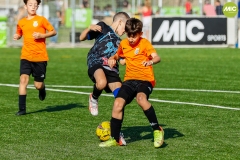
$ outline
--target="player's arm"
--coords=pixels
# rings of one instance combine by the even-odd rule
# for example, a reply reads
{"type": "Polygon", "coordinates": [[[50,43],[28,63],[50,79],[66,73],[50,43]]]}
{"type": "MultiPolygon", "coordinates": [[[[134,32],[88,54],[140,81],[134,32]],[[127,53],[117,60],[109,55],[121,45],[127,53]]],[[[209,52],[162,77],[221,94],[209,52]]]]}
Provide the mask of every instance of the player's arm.
{"type": "Polygon", "coordinates": [[[125,58],[123,54],[122,47],[122,43],[120,43],[118,47],[118,49],[115,55],[111,56],[108,60],[108,66],[109,64],[110,68],[113,68],[116,64],[119,59],[120,64],[125,65],[125,59],[123,58],[125,58]]]}
{"type": "Polygon", "coordinates": [[[91,30],[92,31],[102,32],[102,27],[99,25],[90,25],[89,27],[84,30],[83,31],[80,36],[80,38],[79,36],[80,41],[83,41],[90,38],[88,38],[88,34],[91,30]]]}
{"type": "Polygon", "coordinates": [[[33,35],[34,39],[39,39],[51,37],[56,35],[58,33],[54,30],[50,31],[49,31],[46,33],[45,34],[37,32],[33,32],[32,37],[33,35]]]}
{"type": "Polygon", "coordinates": [[[54,36],[57,34],[56,30],[51,30],[53,31],[50,31],[44,34],[44,37],[47,38],[54,36]]]}
{"type": "Polygon", "coordinates": [[[14,33],[13,40],[19,40],[22,36],[16,33],[15,35],[14,33]]]}
{"type": "Polygon", "coordinates": [[[148,66],[159,63],[161,60],[160,55],[159,57],[157,53],[151,53],[151,55],[152,59],[145,61],[142,62],[143,67],[144,66],[148,66]]]}
{"type": "Polygon", "coordinates": [[[151,61],[153,61],[150,63],[155,64],[156,64],[160,62],[161,60],[160,56],[156,53],[152,53],[151,55],[152,59],[151,61]]]}
{"type": "Polygon", "coordinates": [[[16,32],[13,36],[13,40],[19,40],[22,36],[22,31],[20,27],[19,26],[18,24],[17,26],[16,32]]]}
{"type": "Polygon", "coordinates": [[[50,31],[49,31],[46,33],[33,32],[33,34],[32,34],[34,38],[35,39],[48,38],[56,35],[57,33],[54,29],[50,31]]]}
{"type": "Polygon", "coordinates": [[[47,31],[46,33],[37,32],[33,32],[32,35],[34,39],[43,39],[51,37],[56,35],[57,33],[53,26],[51,24],[46,18],[42,17],[42,26],[41,26],[44,30],[48,30],[47,31]]]}
{"type": "Polygon", "coordinates": [[[116,61],[120,58],[118,54],[116,53],[115,55],[111,56],[108,60],[108,64],[110,68],[112,68],[116,65],[116,61]]]}
{"type": "Polygon", "coordinates": [[[143,44],[145,45],[148,58],[144,61],[142,63],[143,66],[151,66],[151,65],[159,63],[161,61],[160,56],[159,57],[156,51],[153,47],[151,43],[148,41],[147,41],[143,44]]]}

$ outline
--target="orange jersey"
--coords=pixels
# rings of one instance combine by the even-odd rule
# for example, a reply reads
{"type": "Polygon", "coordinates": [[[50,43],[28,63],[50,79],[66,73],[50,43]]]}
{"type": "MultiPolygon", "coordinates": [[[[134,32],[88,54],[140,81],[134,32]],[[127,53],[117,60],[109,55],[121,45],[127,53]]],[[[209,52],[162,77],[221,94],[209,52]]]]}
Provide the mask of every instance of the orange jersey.
{"type": "Polygon", "coordinates": [[[144,61],[148,61],[152,59],[151,54],[153,53],[157,53],[156,51],[148,40],[144,38],[141,38],[139,42],[136,46],[132,47],[127,39],[122,40],[119,46],[117,53],[119,57],[125,58],[126,62],[126,72],[124,77],[124,81],[129,80],[140,80],[152,82],[151,83],[154,88],[155,84],[155,80],[154,76],[153,67],[151,66],[143,66],[142,63],[144,61]]]}
{"type": "Polygon", "coordinates": [[[26,59],[26,60],[34,62],[47,61],[49,60],[46,48],[45,38],[39,39],[34,39],[33,34],[34,32],[38,32],[44,34],[46,33],[46,29],[48,31],[53,31],[54,29],[53,27],[47,19],[41,16],[36,15],[35,17],[29,20],[26,18],[21,19],[18,23],[17,26],[16,34],[23,36],[24,40],[23,41],[23,45],[21,53],[21,59],[26,59]]]}

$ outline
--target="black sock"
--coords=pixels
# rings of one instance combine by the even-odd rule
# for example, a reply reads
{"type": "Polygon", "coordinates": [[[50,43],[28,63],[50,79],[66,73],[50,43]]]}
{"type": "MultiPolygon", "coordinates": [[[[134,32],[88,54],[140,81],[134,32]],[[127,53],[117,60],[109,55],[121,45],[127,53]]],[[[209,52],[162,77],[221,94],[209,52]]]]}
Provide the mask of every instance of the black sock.
{"type": "Polygon", "coordinates": [[[154,108],[153,107],[152,105],[149,109],[144,111],[145,114],[149,121],[151,126],[153,129],[154,130],[160,130],[157,118],[155,112],[154,108]]]}
{"type": "Polygon", "coordinates": [[[26,95],[19,95],[19,110],[21,111],[26,110],[26,95]]]}
{"type": "Polygon", "coordinates": [[[119,137],[121,129],[122,124],[122,120],[117,119],[112,117],[110,122],[111,122],[110,126],[111,130],[111,137],[113,137],[118,143],[119,141],[119,137]]]}
{"type": "Polygon", "coordinates": [[[98,90],[96,87],[96,84],[94,84],[92,96],[94,99],[98,99],[102,92],[102,90],[98,90]]]}

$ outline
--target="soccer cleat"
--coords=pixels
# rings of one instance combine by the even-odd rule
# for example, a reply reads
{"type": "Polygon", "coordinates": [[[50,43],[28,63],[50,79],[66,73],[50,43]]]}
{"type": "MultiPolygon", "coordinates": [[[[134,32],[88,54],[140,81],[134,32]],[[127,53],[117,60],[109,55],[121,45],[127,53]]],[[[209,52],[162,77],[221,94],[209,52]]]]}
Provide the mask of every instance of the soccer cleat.
{"type": "Polygon", "coordinates": [[[26,114],[26,110],[19,110],[16,114],[17,116],[24,115],[26,114]]]}
{"type": "Polygon", "coordinates": [[[115,146],[119,146],[119,145],[114,138],[110,137],[110,139],[104,142],[101,142],[99,145],[99,147],[108,147],[115,146]]]}
{"type": "Polygon", "coordinates": [[[120,132],[119,143],[120,146],[126,146],[127,145],[125,140],[124,137],[123,133],[120,132]]]}
{"type": "Polygon", "coordinates": [[[89,109],[90,113],[94,116],[97,116],[98,114],[98,100],[97,100],[92,97],[92,94],[90,94],[89,99],[89,109]]]}
{"type": "Polygon", "coordinates": [[[160,130],[154,130],[154,147],[157,148],[158,148],[163,144],[164,140],[164,129],[163,131],[162,127],[160,127],[160,130]]]}
{"type": "Polygon", "coordinates": [[[44,88],[40,90],[39,91],[39,99],[42,101],[45,99],[46,95],[45,85],[44,88]]]}

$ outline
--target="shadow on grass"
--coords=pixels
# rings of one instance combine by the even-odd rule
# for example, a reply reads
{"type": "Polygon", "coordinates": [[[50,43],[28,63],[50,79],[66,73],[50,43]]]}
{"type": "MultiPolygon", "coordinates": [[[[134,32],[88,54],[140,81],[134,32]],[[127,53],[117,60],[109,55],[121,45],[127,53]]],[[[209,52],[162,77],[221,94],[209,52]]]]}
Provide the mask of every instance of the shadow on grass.
{"type": "Polygon", "coordinates": [[[78,108],[87,107],[85,106],[80,103],[72,103],[70,104],[64,105],[48,106],[44,109],[39,110],[31,112],[26,113],[29,114],[30,114],[42,112],[56,112],[68,110],[75,108],[78,108]]]}
{"type": "MultiPolygon", "coordinates": [[[[134,126],[132,127],[122,127],[122,131],[124,134],[125,140],[129,143],[146,139],[151,139],[152,143],[153,141],[153,132],[151,127],[149,126],[134,126]]],[[[160,124],[163,128],[164,130],[164,140],[166,140],[172,138],[177,138],[182,137],[185,135],[181,133],[174,128],[167,128],[163,126],[167,126],[166,125],[160,124]]],[[[159,148],[163,148],[167,146],[168,145],[164,142],[162,146],[159,148]]]]}

